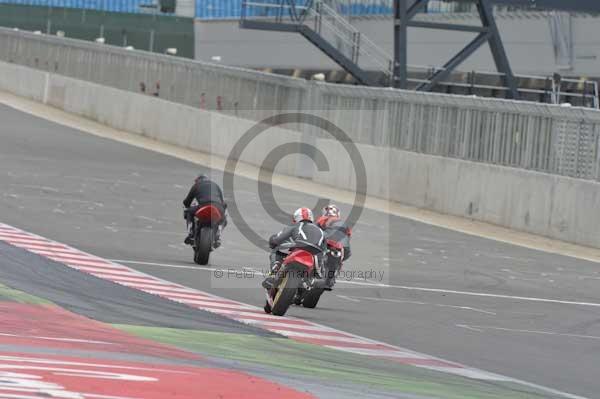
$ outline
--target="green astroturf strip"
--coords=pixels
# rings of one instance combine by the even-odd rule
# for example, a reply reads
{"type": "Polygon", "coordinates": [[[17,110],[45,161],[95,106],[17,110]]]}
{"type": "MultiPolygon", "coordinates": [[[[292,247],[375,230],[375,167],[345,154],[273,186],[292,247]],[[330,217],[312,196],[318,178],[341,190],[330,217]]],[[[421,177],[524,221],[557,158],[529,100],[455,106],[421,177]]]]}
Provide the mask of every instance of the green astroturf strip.
{"type": "MultiPolygon", "coordinates": [[[[385,392],[396,392],[421,396],[425,398],[448,399],[520,399],[549,398],[548,394],[536,392],[529,388],[512,383],[479,381],[428,370],[380,359],[343,352],[282,338],[268,338],[244,334],[239,334],[125,325],[115,325],[115,327],[135,335],[209,356],[239,362],[243,364],[271,368],[280,372],[289,373],[290,377],[298,375],[321,380],[326,384],[368,387],[385,392]]],[[[0,284],[0,300],[39,305],[53,304],[51,302],[0,284]]]]}
{"type": "Polygon", "coordinates": [[[547,394],[542,395],[524,387],[511,383],[479,381],[428,370],[384,360],[343,352],[286,339],[260,337],[244,334],[221,333],[151,327],[116,325],[116,327],[142,337],[196,352],[201,354],[244,363],[270,367],[279,371],[287,372],[292,376],[299,374],[313,378],[318,378],[338,384],[348,383],[390,391],[435,398],[452,399],[495,399],[548,398],[547,394]]]}
{"type": "Polygon", "coordinates": [[[45,300],[23,292],[11,288],[4,285],[0,283],[0,301],[3,300],[21,303],[28,304],[40,304],[38,305],[47,304],[51,304],[51,302],[45,300]]]}

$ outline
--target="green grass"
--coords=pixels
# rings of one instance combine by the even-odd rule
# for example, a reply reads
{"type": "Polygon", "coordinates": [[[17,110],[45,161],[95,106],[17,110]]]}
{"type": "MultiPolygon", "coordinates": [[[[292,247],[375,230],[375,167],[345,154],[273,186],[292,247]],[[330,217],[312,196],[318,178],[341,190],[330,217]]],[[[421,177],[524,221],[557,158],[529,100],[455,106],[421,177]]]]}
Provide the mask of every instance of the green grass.
{"type": "Polygon", "coordinates": [[[509,383],[489,382],[479,381],[400,364],[394,362],[357,355],[281,338],[270,338],[241,334],[232,334],[151,327],[116,325],[116,327],[136,335],[205,355],[236,361],[249,365],[260,365],[286,372],[293,376],[298,374],[313,378],[319,378],[338,384],[354,384],[389,391],[435,398],[454,399],[493,399],[548,398],[547,394],[543,395],[537,394],[529,389],[509,383]]]}
{"type": "Polygon", "coordinates": [[[6,300],[26,304],[45,305],[52,303],[46,300],[23,292],[18,290],[13,289],[4,285],[0,283],[0,300],[6,300]]]}

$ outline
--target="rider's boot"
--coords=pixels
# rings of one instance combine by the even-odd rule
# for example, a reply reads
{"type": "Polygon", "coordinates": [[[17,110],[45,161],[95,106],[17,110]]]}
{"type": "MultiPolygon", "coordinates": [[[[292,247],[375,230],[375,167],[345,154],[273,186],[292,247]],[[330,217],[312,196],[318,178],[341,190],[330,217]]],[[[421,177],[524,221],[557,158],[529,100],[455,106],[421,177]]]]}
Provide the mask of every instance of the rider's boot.
{"type": "Polygon", "coordinates": [[[193,229],[190,224],[188,235],[183,242],[187,245],[192,245],[193,243],[193,229]]]}
{"type": "Polygon", "coordinates": [[[326,285],[324,289],[327,291],[332,291],[335,284],[335,277],[329,277],[331,278],[326,278],[325,282],[325,286],[326,285]]]}
{"type": "Polygon", "coordinates": [[[293,298],[293,303],[298,306],[302,304],[302,297],[298,291],[293,298]]]}
{"type": "Polygon", "coordinates": [[[269,290],[275,287],[276,277],[277,274],[282,264],[280,261],[275,261],[271,266],[269,275],[263,280],[262,284],[263,288],[269,290]]]}
{"type": "Polygon", "coordinates": [[[324,275],[325,281],[325,290],[328,291],[332,291],[334,284],[335,286],[336,278],[336,271],[329,270],[325,270],[325,277],[324,275]]]}
{"type": "Polygon", "coordinates": [[[215,249],[220,247],[222,243],[221,240],[221,234],[223,229],[223,225],[219,225],[217,228],[216,232],[216,236],[214,242],[214,247],[215,249]]]}

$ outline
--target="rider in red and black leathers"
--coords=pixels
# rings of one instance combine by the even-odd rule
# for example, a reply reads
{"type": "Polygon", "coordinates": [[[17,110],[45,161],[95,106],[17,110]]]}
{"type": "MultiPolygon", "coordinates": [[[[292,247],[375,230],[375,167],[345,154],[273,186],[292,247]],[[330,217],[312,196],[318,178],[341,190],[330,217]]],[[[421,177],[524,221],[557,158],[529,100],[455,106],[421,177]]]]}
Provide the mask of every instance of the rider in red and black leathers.
{"type": "MultiPolygon", "coordinates": [[[[196,178],[194,183],[186,197],[183,201],[183,204],[186,209],[184,213],[185,218],[189,226],[193,226],[194,216],[197,210],[201,207],[205,205],[211,204],[219,209],[223,217],[217,232],[218,236],[216,240],[218,246],[220,243],[220,232],[227,224],[227,216],[226,211],[227,205],[224,200],[222,191],[219,185],[209,179],[207,175],[201,174],[196,178]],[[195,199],[196,205],[191,206],[195,199]]],[[[186,244],[190,243],[193,236],[193,232],[191,228],[189,234],[185,241],[186,244]]]]}
{"type": "Polygon", "coordinates": [[[269,239],[269,245],[271,249],[270,260],[270,273],[263,282],[263,287],[269,289],[273,287],[275,281],[274,277],[279,270],[286,256],[286,252],[293,248],[303,249],[318,257],[321,256],[324,250],[324,233],[317,225],[313,223],[314,218],[311,210],[307,208],[299,208],[294,214],[292,219],[293,224],[282,229],[279,233],[272,235],[269,239]]]}
{"type": "Polygon", "coordinates": [[[323,215],[317,219],[316,223],[324,232],[326,240],[330,239],[340,243],[344,246],[344,254],[343,261],[347,260],[351,255],[350,242],[350,238],[352,234],[351,228],[347,226],[341,218],[341,214],[336,205],[330,205],[323,208],[323,215]]]}

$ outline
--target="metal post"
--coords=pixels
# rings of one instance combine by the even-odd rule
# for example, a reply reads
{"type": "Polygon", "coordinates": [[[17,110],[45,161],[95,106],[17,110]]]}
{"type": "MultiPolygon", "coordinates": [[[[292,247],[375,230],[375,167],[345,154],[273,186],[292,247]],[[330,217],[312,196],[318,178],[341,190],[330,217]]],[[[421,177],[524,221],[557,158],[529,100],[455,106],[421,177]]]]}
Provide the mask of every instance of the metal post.
{"type": "Polygon", "coordinates": [[[356,63],[357,56],[356,55],[358,49],[357,48],[357,36],[356,38],[357,32],[353,32],[352,37],[352,48],[351,57],[353,62],[356,63]]]}
{"type": "Polygon", "coordinates": [[[356,32],[355,34],[354,41],[354,49],[355,47],[354,53],[353,62],[358,65],[359,60],[360,56],[360,48],[361,36],[360,32],[356,32]]]}
{"type": "Polygon", "coordinates": [[[490,48],[498,71],[504,75],[504,83],[507,88],[507,98],[517,99],[519,97],[516,80],[507,57],[493,14],[493,10],[490,0],[478,0],[477,9],[483,25],[490,32],[489,41],[490,48]]]}
{"type": "Polygon", "coordinates": [[[553,89],[554,99],[553,103],[556,104],[560,104],[561,100],[562,75],[558,74],[558,73],[554,73],[553,78],[553,89]]]}
{"type": "Polygon", "coordinates": [[[321,34],[322,30],[322,17],[323,13],[322,12],[320,3],[317,3],[316,7],[317,7],[318,28],[317,32],[320,34],[321,34]]]}
{"type": "Polygon", "coordinates": [[[155,31],[153,30],[150,31],[149,44],[149,51],[152,52],[154,51],[154,45],[155,35],[155,31]]]}
{"type": "Polygon", "coordinates": [[[469,94],[472,95],[474,94],[474,89],[476,78],[475,79],[476,73],[477,72],[473,71],[469,74],[469,94]]]}
{"type": "Polygon", "coordinates": [[[544,95],[543,102],[552,103],[553,103],[553,93],[554,89],[552,79],[548,77],[547,76],[544,91],[544,95]]]}
{"type": "Polygon", "coordinates": [[[421,9],[426,8],[426,7],[429,1],[430,0],[414,0],[414,2],[408,10],[407,13],[407,17],[410,21],[421,9]]]}
{"type": "Polygon", "coordinates": [[[403,89],[407,88],[408,79],[407,66],[407,39],[408,15],[407,0],[394,0],[394,82],[394,87],[403,89]]]}
{"type": "Polygon", "coordinates": [[[278,10],[277,11],[277,15],[276,20],[277,22],[281,22],[283,20],[284,8],[285,5],[283,1],[281,3],[280,1],[280,6],[278,10]]]}

